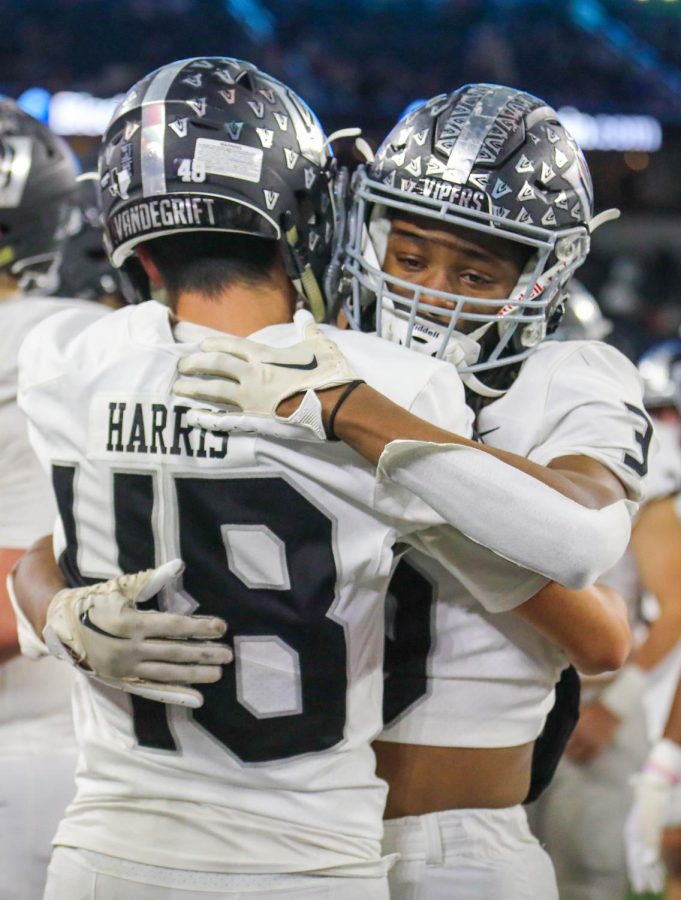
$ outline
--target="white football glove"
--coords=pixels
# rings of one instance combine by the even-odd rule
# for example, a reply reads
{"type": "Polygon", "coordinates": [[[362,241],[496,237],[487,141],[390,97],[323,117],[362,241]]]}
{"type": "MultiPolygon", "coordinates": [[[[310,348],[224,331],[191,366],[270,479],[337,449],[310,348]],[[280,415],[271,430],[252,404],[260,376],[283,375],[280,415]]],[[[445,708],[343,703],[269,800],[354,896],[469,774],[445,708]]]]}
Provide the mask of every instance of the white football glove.
{"type": "Polygon", "coordinates": [[[231,410],[190,410],[187,414],[188,424],[212,431],[248,431],[294,439],[325,441],[327,437],[322,420],[321,405],[314,391],[339,386],[354,381],[357,377],[335,343],[320,330],[308,310],[299,310],[293,318],[302,341],[288,348],[274,348],[245,339],[227,335],[207,338],[201,343],[201,352],[180,359],[178,370],[183,376],[196,376],[178,379],[173,388],[174,394],[195,400],[228,406],[231,410]],[[281,401],[304,391],[305,396],[299,408],[288,418],[278,417],[275,412],[281,401]]]}
{"type": "Polygon", "coordinates": [[[662,831],[667,824],[672,824],[669,805],[673,789],[681,777],[681,747],[667,739],[662,739],[654,746],[649,755],[643,772],[632,779],[635,797],[633,806],[627,818],[625,826],[625,844],[628,873],[633,891],[641,893],[648,891],[659,894],[664,888],[665,872],[660,853],[662,831]]]}
{"type": "Polygon", "coordinates": [[[43,637],[52,655],[70,662],[85,674],[104,684],[153,700],[197,708],[204,702],[200,692],[186,685],[193,683],[213,683],[221,678],[222,666],[231,662],[234,655],[228,646],[211,642],[223,636],[227,626],[221,618],[206,616],[189,616],[151,610],[138,610],[135,605],[150,599],[183,572],[183,562],[174,559],[158,568],[121,576],[89,586],[59,591],[50,602],[43,637]]]}

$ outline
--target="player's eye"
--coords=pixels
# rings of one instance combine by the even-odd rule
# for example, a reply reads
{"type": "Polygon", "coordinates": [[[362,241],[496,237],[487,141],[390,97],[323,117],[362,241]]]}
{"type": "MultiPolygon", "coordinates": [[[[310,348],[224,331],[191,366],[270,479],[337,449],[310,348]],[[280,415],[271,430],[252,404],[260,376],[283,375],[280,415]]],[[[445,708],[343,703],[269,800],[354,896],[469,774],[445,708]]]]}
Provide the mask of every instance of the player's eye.
{"type": "Polygon", "coordinates": [[[413,273],[422,271],[426,268],[426,264],[424,260],[411,254],[397,254],[397,260],[399,264],[405,271],[413,273]]]}

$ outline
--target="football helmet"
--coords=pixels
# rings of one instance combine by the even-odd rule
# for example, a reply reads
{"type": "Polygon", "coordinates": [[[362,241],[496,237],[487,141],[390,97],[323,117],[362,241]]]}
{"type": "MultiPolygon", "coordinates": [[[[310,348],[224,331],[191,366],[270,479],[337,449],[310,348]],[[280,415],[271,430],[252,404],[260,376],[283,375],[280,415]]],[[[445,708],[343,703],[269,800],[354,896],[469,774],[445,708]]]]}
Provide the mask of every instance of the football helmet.
{"type": "Polygon", "coordinates": [[[638,368],[643,384],[643,397],[645,407],[650,410],[666,407],[675,407],[681,415],[681,339],[668,339],[654,345],[641,356],[638,363],[638,368]]]}
{"type": "Polygon", "coordinates": [[[72,216],[75,206],[77,166],[75,158],[67,144],[44,125],[23,111],[11,100],[0,97],[0,269],[20,277],[23,290],[32,287],[49,289],[59,260],[60,250],[73,224],[72,216]]]}
{"type": "Polygon", "coordinates": [[[239,233],[277,240],[282,244],[288,273],[299,290],[307,299],[317,320],[325,315],[322,278],[330,257],[334,222],[333,179],[335,160],[319,122],[306,103],[285,85],[248,63],[234,58],[195,58],[179,61],[156,70],[134,85],[120,103],[104,136],[99,157],[99,178],[106,244],[113,266],[122,269],[128,300],[148,299],[148,283],[132,251],[140,242],[183,231],[214,230],[239,233]]]}
{"type": "Polygon", "coordinates": [[[80,211],[79,229],[68,238],[62,252],[58,273],[58,282],[54,291],[57,296],[79,298],[97,301],[104,300],[114,305],[122,299],[118,272],[111,266],[103,242],[103,233],[100,214],[95,195],[95,186],[89,175],[79,182],[78,206],[80,211]]]}
{"type": "MultiPolygon", "coordinates": [[[[345,313],[353,327],[376,331],[383,337],[456,363],[461,373],[480,373],[524,360],[546,336],[548,326],[564,297],[566,282],[587,256],[594,221],[592,183],[584,156],[550,107],[533,95],[499,85],[473,84],[428,100],[404,116],[379,148],[373,161],[355,174],[344,261],[345,279],[341,279],[345,313]],[[399,213],[423,216],[438,224],[450,224],[518,243],[527,249],[528,260],[513,291],[504,299],[480,299],[419,286],[382,272],[391,217],[399,213]],[[424,294],[450,304],[450,310],[429,303],[424,294]],[[471,322],[466,334],[460,334],[460,322],[471,322]]],[[[477,392],[493,396],[476,376],[463,380],[477,392]]]]}
{"type": "Polygon", "coordinates": [[[604,316],[594,296],[585,287],[581,282],[574,278],[569,281],[563,311],[558,310],[560,320],[557,328],[553,334],[553,338],[559,340],[602,340],[613,331],[613,322],[604,316]]]}

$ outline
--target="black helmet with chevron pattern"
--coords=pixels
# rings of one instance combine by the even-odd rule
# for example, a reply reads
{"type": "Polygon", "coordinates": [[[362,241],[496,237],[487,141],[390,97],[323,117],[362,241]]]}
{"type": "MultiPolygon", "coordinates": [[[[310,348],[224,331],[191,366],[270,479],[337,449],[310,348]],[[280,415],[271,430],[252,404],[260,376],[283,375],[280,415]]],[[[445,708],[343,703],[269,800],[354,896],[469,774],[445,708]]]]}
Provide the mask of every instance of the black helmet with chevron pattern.
{"type": "Polygon", "coordinates": [[[326,313],[321,284],[333,241],[334,207],[332,188],[335,161],[319,122],[307,104],[287,86],[240,59],[211,57],[181,60],[154,71],[132,87],[119,105],[103,138],[99,163],[99,181],[107,250],[114,266],[127,275],[132,300],[144,299],[144,275],[132,252],[139,242],[182,231],[215,230],[261,236],[281,241],[288,272],[319,320],[326,313]]]}
{"type": "MultiPolygon", "coordinates": [[[[534,95],[500,85],[474,84],[432,98],[404,116],[378,149],[374,161],[355,174],[345,249],[345,311],[354,327],[374,328],[384,337],[438,357],[455,359],[462,373],[482,372],[521,361],[544,339],[548,328],[555,327],[566,282],[587,256],[593,224],[593,191],[588,167],[579,147],[558,120],[556,112],[534,95]],[[425,289],[381,271],[392,217],[399,213],[416,215],[516,242],[527,248],[527,262],[513,291],[502,299],[477,300],[472,312],[468,296],[429,289],[428,297],[441,296],[448,308],[434,307],[421,299],[425,289]],[[462,360],[460,330],[468,331],[462,360]],[[450,352],[458,342],[459,353],[450,352]]],[[[469,379],[475,390],[480,386],[479,378],[469,379]]]]}
{"type": "Polygon", "coordinates": [[[61,250],[68,236],[76,204],[77,184],[77,165],[75,156],[66,143],[50,131],[48,127],[23,111],[11,100],[0,98],[0,268],[21,279],[26,289],[35,288],[45,291],[54,287],[61,250]]]}

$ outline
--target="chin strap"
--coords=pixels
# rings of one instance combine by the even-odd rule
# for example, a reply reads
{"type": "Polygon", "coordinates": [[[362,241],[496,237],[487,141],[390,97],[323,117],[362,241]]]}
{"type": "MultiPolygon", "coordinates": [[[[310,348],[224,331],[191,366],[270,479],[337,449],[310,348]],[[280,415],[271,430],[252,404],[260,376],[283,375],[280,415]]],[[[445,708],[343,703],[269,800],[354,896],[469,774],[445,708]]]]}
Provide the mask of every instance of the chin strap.
{"type": "MultiPolygon", "coordinates": [[[[476,363],[481,351],[479,341],[496,322],[489,322],[468,334],[457,332],[453,333],[449,341],[445,352],[444,359],[454,365],[458,370],[462,367],[470,366],[476,363]]],[[[478,395],[489,398],[497,398],[503,396],[507,391],[492,388],[487,386],[471,372],[460,372],[461,379],[465,386],[478,395]]]]}

